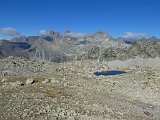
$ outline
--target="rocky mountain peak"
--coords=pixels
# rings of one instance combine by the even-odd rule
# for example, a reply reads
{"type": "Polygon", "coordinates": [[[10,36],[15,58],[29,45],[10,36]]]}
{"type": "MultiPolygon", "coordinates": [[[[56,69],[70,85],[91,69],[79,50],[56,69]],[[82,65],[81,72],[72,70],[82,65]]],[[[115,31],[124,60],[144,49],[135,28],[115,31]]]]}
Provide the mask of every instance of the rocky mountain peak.
{"type": "Polygon", "coordinates": [[[97,32],[92,34],[91,37],[92,39],[99,40],[103,40],[101,41],[108,39],[108,40],[113,38],[108,34],[104,32],[99,31],[97,32]]]}
{"type": "Polygon", "coordinates": [[[28,37],[23,36],[17,37],[9,41],[7,41],[1,40],[0,45],[0,58],[4,58],[10,56],[24,56],[28,58],[37,59],[47,60],[57,62],[62,62],[66,61],[73,60],[83,57],[85,59],[95,59],[99,58],[100,53],[100,51],[103,55],[102,59],[106,60],[121,59],[126,59],[137,56],[152,57],[160,56],[159,45],[160,47],[159,42],[156,37],[145,39],[135,40],[123,41],[125,40],[120,38],[114,39],[108,34],[104,32],[99,31],[95,33],[91,34],[87,34],[79,33],[71,31],[66,31],[65,33],[61,33],[53,31],[49,31],[47,35],[39,36],[26,36],[28,37]],[[114,55],[111,54],[113,53],[114,55]]]}
{"type": "Polygon", "coordinates": [[[49,31],[48,34],[50,36],[54,38],[62,36],[61,33],[53,31],[49,31]]]}

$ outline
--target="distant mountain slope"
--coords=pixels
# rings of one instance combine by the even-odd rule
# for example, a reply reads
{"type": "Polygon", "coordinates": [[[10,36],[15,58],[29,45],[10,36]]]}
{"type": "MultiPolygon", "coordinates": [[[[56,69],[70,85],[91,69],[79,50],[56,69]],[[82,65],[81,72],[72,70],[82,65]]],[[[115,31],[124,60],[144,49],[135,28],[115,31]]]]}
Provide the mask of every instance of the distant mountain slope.
{"type": "Polygon", "coordinates": [[[32,46],[25,42],[13,42],[6,40],[2,40],[0,44],[0,58],[4,58],[9,56],[13,56],[24,57],[29,58],[29,56],[26,50],[30,48],[32,46]]]}

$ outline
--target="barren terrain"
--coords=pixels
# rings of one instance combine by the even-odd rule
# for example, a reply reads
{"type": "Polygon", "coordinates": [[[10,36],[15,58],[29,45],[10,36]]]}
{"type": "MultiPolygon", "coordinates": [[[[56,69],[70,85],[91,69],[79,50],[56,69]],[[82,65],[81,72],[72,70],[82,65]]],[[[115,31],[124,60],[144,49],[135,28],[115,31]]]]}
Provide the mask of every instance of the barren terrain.
{"type": "Polygon", "coordinates": [[[123,70],[128,72],[120,75],[110,76],[95,76],[93,73],[97,71],[104,71],[112,69],[112,67],[94,60],[90,60],[76,61],[61,63],[43,62],[32,61],[21,58],[16,58],[11,57],[0,60],[0,80],[1,78],[0,87],[0,119],[3,120],[72,120],[160,120],[160,70],[158,67],[136,66],[132,66],[120,68],[115,68],[118,70],[123,70]]]}

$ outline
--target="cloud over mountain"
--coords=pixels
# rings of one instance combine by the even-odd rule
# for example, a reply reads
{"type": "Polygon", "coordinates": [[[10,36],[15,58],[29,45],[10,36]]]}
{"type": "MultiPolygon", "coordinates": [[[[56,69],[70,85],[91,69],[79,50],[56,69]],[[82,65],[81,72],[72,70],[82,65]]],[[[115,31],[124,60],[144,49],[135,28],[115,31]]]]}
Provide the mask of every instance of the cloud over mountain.
{"type": "Polygon", "coordinates": [[[0,28],[0,34],[2,35],[11,36],[15,36],[20,35],[20,33],[17,29],[10,27],[6,27],[4,28],[0,28]]]}
{"type": "Polygon", "coordinates": [[[86,35],[87,34],[76,32],[68,31],[64,33],[64,36],[77,37],[82,37],[86,35]]]}
{"type": "Polygon", "coordinates": [[[49,32],[46,30],[41,30],[37,33],[41,36],[46,35],[49,35],[49,32]]]}
{"type": "Polygon", "coordinates": [[[135,33],[129,32],[125,32],[123,36],[123,38],[140,38],[148,36],[144,33],[135,33]]]}

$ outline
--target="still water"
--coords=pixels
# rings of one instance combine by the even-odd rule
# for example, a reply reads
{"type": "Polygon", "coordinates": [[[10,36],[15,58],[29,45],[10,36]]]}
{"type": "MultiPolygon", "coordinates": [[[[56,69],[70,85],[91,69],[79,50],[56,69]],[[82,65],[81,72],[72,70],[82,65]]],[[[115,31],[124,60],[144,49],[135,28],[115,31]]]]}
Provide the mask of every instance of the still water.
{"type": "Polygon", "coordinates": [[[100,75],[106,76],[113,75],[124,74],[128,72],[122,71],[113,70],[111,71],[95,72],[94,74],[97,76],[102,76],[100,75]]]}

